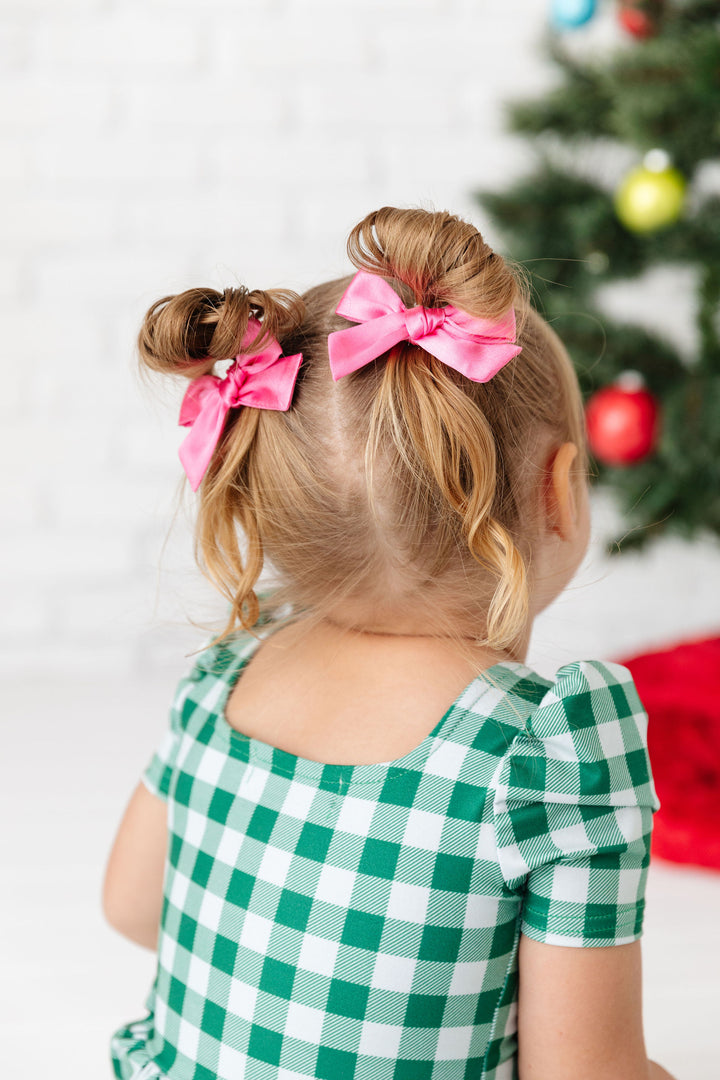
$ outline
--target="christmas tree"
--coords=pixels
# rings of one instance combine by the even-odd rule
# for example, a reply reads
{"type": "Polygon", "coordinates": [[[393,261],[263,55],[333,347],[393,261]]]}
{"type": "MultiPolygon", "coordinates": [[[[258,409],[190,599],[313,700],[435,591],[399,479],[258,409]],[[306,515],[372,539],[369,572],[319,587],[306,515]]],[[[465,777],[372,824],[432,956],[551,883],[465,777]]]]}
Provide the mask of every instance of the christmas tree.
{"type": "Polygon", "coordinates": [[[705,530],[720,537],[720,194],[720,3],[716,0],[607,0],[616,10],[623,40],[588,63],[574,46],[572,27],[591,20],[595,0],[554,0],[548,46],[562,83],[540,100],[514,103],[508,109],[510,129],[531,139],[538,156],[537,168],[502,194],[478,192],[477,199],[498,225],[514,258],[525,265],[531,280],[535,304],[560,334],[576,366],[586,404],[587,425],[596,482],[614,489],[628,526],[625,533],[607,545],[611,554],[641,546],[670,531],[690,538],[705,530]],[[643,299],[644,317],[635,326],[609,317],[602,309],[597,291],[605,284],[634,278],[667,263],[693,267],[696,272],[696,330],[690,329],[685,350],[647,326],[653,296],[643,299]]]}

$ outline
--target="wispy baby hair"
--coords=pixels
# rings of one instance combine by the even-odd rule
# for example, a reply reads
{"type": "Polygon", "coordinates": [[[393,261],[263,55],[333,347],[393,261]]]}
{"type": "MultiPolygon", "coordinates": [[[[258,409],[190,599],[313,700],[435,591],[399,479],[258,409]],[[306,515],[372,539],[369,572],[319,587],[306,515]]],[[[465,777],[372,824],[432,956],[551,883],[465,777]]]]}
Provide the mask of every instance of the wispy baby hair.
{"type": "Polygon", "coordinates": [[[390,626],[398,620],[421,620],[428,634],[468,639],[497,650],[511,649],[526,624],[545,449],[569,440],[578,445],[575,474],[585,476],[587,465],[582,400],[573,367],[557,336],[530,305],[522,275],[490,249],[474,226],[449,213],[386,207],[367,215],[350,233],[347,252],[356,268],[384,277],[408,307],[440,308],[449,305],[478,318],[499,319],[514,307],[522,352],[483,384],[470,380],[409,341],[334,382],[328,360],[328,334],[351,325],[335,312],[351,278],[330,281],[304,293],[198,288],[158,300],[148,311],[138,339],[140,360],[152,369],[193,378],[212,371],[214,360],[241,354],[250,318],[260,320],[265,337],[277,337],[284,355],[303,354],[290,408],[286,411],[241,407],[230,412],[200,489],[195,550],[200,566],[231,603],[223,638],[239,626],[252,632],[262,612],[255,588],[267,556],[279,583],[267,605],[276,614],[284,606],[313,620],[332,618],[341,607],[356,628],[390,626]]]}

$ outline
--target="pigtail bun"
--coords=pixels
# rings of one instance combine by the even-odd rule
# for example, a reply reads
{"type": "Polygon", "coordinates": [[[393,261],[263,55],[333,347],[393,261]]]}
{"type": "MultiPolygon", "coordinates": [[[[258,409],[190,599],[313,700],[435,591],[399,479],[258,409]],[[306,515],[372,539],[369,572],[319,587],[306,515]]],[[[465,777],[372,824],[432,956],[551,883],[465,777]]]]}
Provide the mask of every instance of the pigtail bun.
{"type": "Polygon", "coordinates": [[[297,294],[286,290],[249,291],[243,287],[228,287],[221,292],[208,288],[193,288],[176,295],[167,296],[155,302],[146,313],[137,341],[141,364],[152,370],[192,378],[210,371],[215,362],[236,356],[242,349],[242,343],[251,317],[262,322],[262,333],[255,341],[259,347],[271,336],[279,339],[295,331],[303,319],[303,302],[297,294]]]}
{"type": "MultiPolygon", "coordinates": [[[[501,651],[514,645],[527,619],[529,597],[526,565],[507,524],[507,506],[503,506],[498,464],[499,451],[492,421],[492,398],[497,398],[497,384],[489,397],[483,385],[475,384],[409,342],[396,347],[389,354],[372,413],[366,463],[369,500],[374,504],[372,475],[374,460],[388,440],[407,468],[414,505],[421,505],[429,490],[436,508],[427,507],[427,523],[450,521],[433,540],[442,562],[449,561],[458,545],[488,572],[495,584],[489,604],[487,625],[482,643],[501,651]],[[443,506],[452,508],[451,518],[436,509],[443,506]]],[[[440,307],[448,303],[477,317],[498,319],[523,299],[519,280],[500,256],[493,252],[474,227],[449,213],[385,208],[368,215],[350,234],[348,253],[356,267],[387,277],[408,306],[440,307]]],[[[433,573],[445,572],[446,565],[434,565],[433,573]]]]}
{"type": "MultiPolygon", "coordinates": [[[[261,347],[271,336],[279,340],[296,332],[304,317],[304,302],[295,292],[279,290],[252,290],[228,287],[221,292],[208,288],[194,288],[156,301],[147,312],[137,340],[141,366],[157,372],[184,376],[189,379],[211,372],[216,362],[232,358],[244,351],[243,342],[251,317],[261,321],[261,331],[248,348],[261,347]]],[[[259,618],[259,603],[254,589],[263,567],[263,548],[254,500],[237,496],[247,487],[247,473],[260,422],[260,409],[241,408],[230,413],[223,433],[202,482],[195,538],[195,555],[201,570],[230,603],[230,613],[226,633],[238,623],[249,630],[259,618]],[[247,540],[246,551],[242,553],[235,524],[239,523],[247,540]]]]}

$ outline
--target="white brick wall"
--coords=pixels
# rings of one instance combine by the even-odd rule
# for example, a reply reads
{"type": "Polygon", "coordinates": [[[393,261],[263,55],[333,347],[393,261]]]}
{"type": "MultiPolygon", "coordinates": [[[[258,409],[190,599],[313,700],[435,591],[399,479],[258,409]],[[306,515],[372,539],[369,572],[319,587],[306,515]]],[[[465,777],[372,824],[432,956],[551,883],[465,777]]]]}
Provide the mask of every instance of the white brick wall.
{"type": "MultiPolygon", "coordinates": [[[[4,671],[136,673],[162,663],[182,665],[182,651],[199,640],[186,621],[220,609],[192,569],[189,534],[182,515],[163,554],[179,479],[177,395],[163,387],[157,398],[143,388],[135,375],[134,341],[144,310],[158,297],[197,284],[303,287],[346,270],[344,243],[349,227],[375,205],[435,204],[479,217],[469,193],[478,186],[500,187],[530,162],[526,145],[503,132],[502,101],[542,90],[555,77],[536,50],[544,28],[545,4],[517,0],[254,0],[5,0],[0,21],[0,292],[3,356],[0,435],[2,536],[0,639],[4,671]]],[[[719,569],[714,547],[674,545],[671,576],[660,555],[618,568],[599,564],[605,579],[578,601],[579,588],[539,623],[535,659],[551,666],[576,646],[580,623],[585,647],[605,656],[673,632],[713,627],[715,615],[701,582],[719,569]],[[617,615],[619,598],[645,613],[628,620],[617,615]]]]}

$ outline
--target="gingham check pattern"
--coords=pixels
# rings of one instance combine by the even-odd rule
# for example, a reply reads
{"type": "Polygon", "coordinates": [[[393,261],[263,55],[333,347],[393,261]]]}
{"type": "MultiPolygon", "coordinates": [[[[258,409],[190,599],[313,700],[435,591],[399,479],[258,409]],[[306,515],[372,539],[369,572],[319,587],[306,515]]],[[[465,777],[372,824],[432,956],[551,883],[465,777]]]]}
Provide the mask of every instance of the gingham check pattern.
{"type": "Polygon", "coordinates": [[[168,802],[168,847],[156,977],[145,1003],[148,1016],[118,1029],[111,1041],[111,1060],[119,1080],[307,1080],[459,1080],[464,1077],[509,1080],[516,1075],[517,948],[520,930],[537,940],[579,946],[629,943],[640,935],[655,795],[646,750],[646,716],[627,668],[591,660],[567,664],[552,683],[519,662],[499,663],[472,681],[421,745],[391,765],[323,766],[234,732],[223,716],[226,697],[259,642],[246,634],[205,652],[177,692],[167,736],[142,775],[148,788],[168,802]]]}

